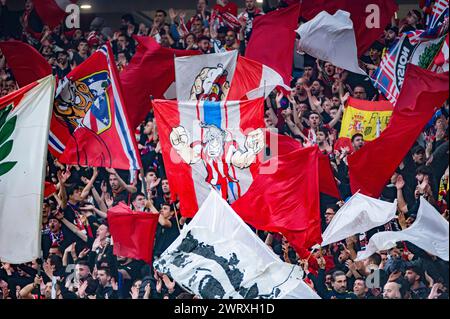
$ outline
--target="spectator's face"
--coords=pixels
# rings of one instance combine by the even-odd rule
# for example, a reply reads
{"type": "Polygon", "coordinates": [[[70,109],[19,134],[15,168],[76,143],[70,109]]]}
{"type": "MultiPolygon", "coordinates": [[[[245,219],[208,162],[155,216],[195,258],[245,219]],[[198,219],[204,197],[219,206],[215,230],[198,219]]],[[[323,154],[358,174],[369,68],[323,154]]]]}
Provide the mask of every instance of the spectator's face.
{"type": "Polygon", "coordinates": [[[311,89],[311,94],[315,96],[317,96],[321,93],[322,89],[322,87],[318,81],[314,81],[312,84],[311,89]]]}
{"type": "Polygon", "coordinates": [[[46,284],[45,287],[44,293],[45,299],[51,299],[52,295],[51,293],[52,291],[52,283],[50,282],[46,284]]]}
{"type": "Polygon", "coordinates": [[[318,127],[320,123],[320,119],[319,115],[315,114],[311,114],[309,117],[309,123],[311,128],[316,128],[318,127]]]}
{"type": "Polygon", "coordinates": [[[339,255],[338,258],[339,262],[342,263],[343,263],[350,258],[349,254],[344,250],[342,250],[339,255]]]}
{"type": "Polygon", "coordinates": [[[143,23],[142,22],[139,26],[139,34],[146,34],[144,35],[148,34],[149,28],[143,23]]]}
{"type": "Polygon", "coordinates": [[[165,17],[163,12],[158,12],[155,14],[154,21],[155,23],[159,23],[160,26],[165,21],[165,17]]]}
{"type": "Polygon", "coordinates": [[[145,126],[144,129],[144,134],[149,135],[153,132],[153,130],[154,126],[153,121],[148,121],[145,126]]]}
{"type": "Polygon", "coordinates": [[[97,229],[96,236],[101,240],[103,240],[109,236],[109,230],[107,226],[105,225],[100,225],[97,229]]]}
{"type": "Polygon", "coordinates": [[[205,40],[201,40],[198,45],[201,51],[206,52],[210,49],[210,42],[208,40],[204,39],[205,40]]]}
{"type": "Polygon", "coordinates": [[[326,100],[324,101],[322,106],[327,113],[330,114],[330,110],[332,106],[333,106],[331,101],[330,100],[326,100]]]}
{"type": "Polygon", "coordinates": [[[420,173],[416,174],[416,180],[420,183],[422,183],[426,175],[422,174],[423,173],[420,173]]]}
{"type": "Polygon", "coordinates": [[[87,279],[89,277],[90,271],[89,267],[87,265],[83,265],[77,264],[75,267],[75,276],[78,280],[82,280],[83,281],[87,279]]]}
{"type": "Polygon", "coordinates": [[[236,39],[235,37],[235,33],[232,31],[228,31],[226,35],[225,42],[227,46],[231,46],[234,45],[236,39]]]}
{"type": "Polygon", "coordinates": [[[51,247],[49,250],[49,256],[54,255],[61,257],[62,257],[62,255],[59,249],[55,247],[51,247]]]}
{"type": "Polygon", "coordinates": [[[25,10],[29,11],[33,10],[33,4],[32,0],[27,0],[25,4],[25,10]]]}
{"type": "Polygon", "coordinates": [[[363,147],[364,145],[364,141],[363,137],[359,136],[358,136],[354,139],[353,143],[353,147],[355,150],[356,151],[363,147]]]}
{"type": "Polygon", "coordinates": [[[335,106],[339,107],[341,104],[341,99],[339,99],[339,98],[335,96],[331,99],[333,103],[333,106],[335,106]]]}
{"type": "Polygon", "coordinates": [[[134,207],[139,210],[143,208],[144,208],[145,204],[145,197],[141,195],[138,195],[133,203],[134,207]]]}
{"type": "Polygon", "coordinates": [[[335,69],[334,65],[330,64],[332,63],[327,62],[326,64],[325,62],[324,69],[326,74],[330,77],[332,77],[335,73],[335,69]]]}
{"type": "Polygon", "coordinates": [[[405,222],[406,226],[406,228],[408,228],[414,223],[415,219],[414,217],[408,217],[405,222]]]}
{"type": "Polygon", "coordinates": [[[198,10],[201,11],[205,10],[207,6],[206,3],[206,1],[204,0],[198,0],[197,7],[198,10]]]}
{"type": "Polygon", "coordinates": [[[335,281],[333,283],[332,281],[332,286],[335,291],[339,293],[343,293],[346,291],[347,287],[347,279],[345,275],[340,275],[342,276],[337,276],[335,281]]]}
{"type": "Polygon", "coordinates": [[[417,153],[413,154],[413,160],[417,165],[421,165],[425,163],[425,153],[424,151],[420,151],[417,153]]]}
{"type": "Polygon", "coordinates": [[[274,127],[273,122],[267,117],[264,118],[266,128],[274,127]]]}
{"type": "Polygon", "coordinates": [[[191,45],[195,44],[195,39],[193,35],[188,35],[186,39],[186,43],[187,45],[191,45]]]}
{"type": "Polygon", "coordinates": [[[319,143],[320,144],[325,142],[326,140],[326,134],[322,132],[318,132],[317,135],[317,143],[319,143]]]}
{"type": "Polygon", "coordinates": [[[367,98],[366,92],[364,88],[359,86],[354,89],[354,93],[353,97],[357,99],[364,100],[367,98]]]}
{"type": "Polygon", "coordinates": [[[365,284],[364,280],[356,280],[353,287],[353,291],[356,296],[361,297],[365,296],[368,290],[365,284]]]}
{"type": "Polygon", "coordinates": [[[78,46],[78,52],[82,54],[86,54],[88,51],[88,44],[85,42],[80,42],[80,44],[78,46]]]}
{"type": "Polygon", "coordinates": [[[370,58],[374,61],[376,61],[380,58],[381,54],[382,53],[378,50],[373,48],[371,48],[369,52],[369,54],[370,58]]]}
{"type": "Polygon", "coordinates": [[[83,33],[82,32],[80,29],[78,29],[74,32],[73,39],[74,40],[79,40],[82,36],[83,33]]]}
{"type": "Polygon", "coordinates": [[[51,209],[50,205],[47,203],[43,203],[42,215],[43,219],[47,219],[48,215],[49,216],[51,209]]]}
{"type": "Polygon", "coordinates": [[[305,80],[304,78],[299,78],[296,83],[296,88],[295,86],[296,92],[296,93],[302,95],[306,93],[304,92],[306,92],[304,88],[305,80]]]}
{"type": "Polygon", "coordinates": [[[304,76],[309,79],[312,77],[313,72],[313,68],[309,66],[308,66],[304,68],[304,76]]]}
{"type": "Polygon", "coordinates": [[[174,216],[174,212],[172,211],[171,210],[170,206],[166,205],[163,205],[161,208],[160,212],[163,217],[166,218],[172,218],[174,216]]]}
{"type": "Polygon", "coordinates": [[[108,276],[105,270],[98,270],[97,275],[98,280],[100,285],[104,287],[108,284],[111,278],[112,277],[108,276]]]}
{"type": "Polygon", "coordinates": [[[162,180],[161,185],[163,193],[167,194],[170,193],[170,189],[168,180],[167,179],[163,179],[165,180],[162,180]]]}
{"type": "Polygon", "coordinates": [[[400,289],[400,285],[394,282],[389,282],[385,284],[383,291],[383,299],[401,299],[400,289]]]}
{"type": "Polygon", "coordinates": [[[309,106],[308,105],[304,103],[300,103],[299,106],[299,108],[301,112],[305,112],[309,110],[309,106]]]}
{"type": "Polygon", "coordinates": [[[332,276],[333,275],[329,274],[327,276],[326,274],[325,281],[325,285],[329,288],[331,289],[332,287],[332,276]]]}
{"type": "Polygon", "coordinates": [[[79,202],[82,200],[81,195],[81,190],[79,189],[75,189],[73,193],[73,194],[70,195],[69,198],[70,199],[73,201],[78,203],[79,202]]]}
{"type": "Polygon", "coordinates": [[[201,20],[197,19],[193,22],[192,27],[192,32],[196,34],[201,34],[203,30],[203,25],[201,20]]]}
{"type": "Polygon", "coordinates": [[[42,50],[42,55],[47,56],[52,54],[52,48],[49,46],[44,46],[42,50]]]}
{"type": "Polygon", "coordinates": [[[330,223],[335,215],[335,213],[333,209],[332,208],[328,208],[325,212],[325,221],[327,225],[330,224],[330,223]]]}
{"type": "Polygon", "coordinates": [[[409,12],[406,18],[406,23],[411,26],[416,25],[414,24],[418,23],[418,17],[414,14],[416,13],[410,12],[409,12]]]}
{"type": "Polygon", "coordinates": [[[255,8],[255,0],[246,0],[245,3],[246,9],[250,11],[253,11],[255,8]]]}
{"type": "Polygon", "coordinates": [[[57,62],[64,65],[65,64],[66,64],[68,60],[68,56],[65,54],[60,54],[62,53],[58,54],[57,62]]]}
{"type": "Polygon", "coordinates": [[[154,182],[155,181],[157,180],[157,177],[155,173],[153,172],[148,172],[147,175],[147,179],[154,182]]]}
{"type": "Polygon", "coordinates": [[[385,38],[388,42],[392,42],[396,39],[397,35],[393,30],[388,30],[386,33],[385,38]]]}
{"type": "Polygon", "coordinates": [[[117,175],[111,174],[109,178],[109,182],[112,189],[115,190],[119,189],[120,183],[119,185],[119,181],[116,176],[117,175]]]}
{"type": "Polygon", "coordinates": [[[405,274],[405,278],[408,282],[411,285],[418,281],[419,281],[420,277],[418,274],[411,270],[407,270],[405,274]]]}
{"type": "Polygon", "coordinates": [[[440,118],[436,120],[435,127],[436,130],[445,130],[447,125],[446,126],[446,122],[441,118],[440,118]]]}
{"type": "Polygon", "coordinates": [[[49,228],[52,233],[58,233],[60,230],[61,226],[60,222],[56,219],[53,218],[49,220],[48,224],[49,228]]]}
{"type": "Polygon", "coordinates": [[[125,49],[127,47],[128,43],[125,36],[119,36],[117,42],[118,40],[118,45],[123,49],[125,49]]]}

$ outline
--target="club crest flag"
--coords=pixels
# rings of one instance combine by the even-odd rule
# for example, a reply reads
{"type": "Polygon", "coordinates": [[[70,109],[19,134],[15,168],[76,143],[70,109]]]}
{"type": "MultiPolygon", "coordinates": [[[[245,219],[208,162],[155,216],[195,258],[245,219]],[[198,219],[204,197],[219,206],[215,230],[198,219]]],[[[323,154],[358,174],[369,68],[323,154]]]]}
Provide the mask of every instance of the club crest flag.
{"type": "Polygon", "coordinates": [[[186,290],[204,299],[321,299],[303,280],[303,271],[299,266],[285,263],[272,251],[258,237],[220,196],[216,191],[211,191],[197,214],[188,225],[183,228],[180,235],[154,264],[155,269],[171,277],[186,290]]]}
{"type": "Polygon", "coordinates": [[[211,102],[213,101],[184,102],[157,100],[153,101],[155,113],[165,166],[171,188],[172,199],[180,199],[182,215],[191,218],[196,212],[208,195],[212,187],[221,193],[223,198],[231,203],[246,192],[253,180],[253,175],[257,169],[258,156],[262,155],[265,143],[264,132],[264,98],[254,100],[211,102]]]}
{"type": "Polygon", "coordinates": [[[49,142],[50,151],[57,157],[61,163],[87,166],[104,167],[110,167],[127,170],[131,169],[138,170],[141,166],[136,143],[129,126],[116,67],[110,46],[106,45],[99,49],[83,63],[70,72],[66,78],[62,80],[57,89],[54,105],[49,142]]]}
{"type": "Polygon", "coordinates": [[[379,101],[375,102],[355,99],[350,97],[347,102],[343,118],[339,137],[344,138],[351,139],[354,135],[358,133],[363,135],[365,141],[371,141],[377,138],[382,131],[386,128],[392,115],[393,109],[392,104],[387,101],[379,101]]]}
{"type": "Polygon", "coordinates": [[[196,56],[175,58],[175,71],[177,100],[182,101],[221,101],[227,98],[236,67],[238,55],[238,50],[221,53],[196,56]]]}
{"type": "Polygon", "coordinates": [[[40,256],[41,217],[44,192],[44,182],[47,154],[48,133],[54,93],[55,81],[53,76],[49,76],[38,81],[32,83],[0,99],[0,261],[15,264],[27,263],[40,256]]]}

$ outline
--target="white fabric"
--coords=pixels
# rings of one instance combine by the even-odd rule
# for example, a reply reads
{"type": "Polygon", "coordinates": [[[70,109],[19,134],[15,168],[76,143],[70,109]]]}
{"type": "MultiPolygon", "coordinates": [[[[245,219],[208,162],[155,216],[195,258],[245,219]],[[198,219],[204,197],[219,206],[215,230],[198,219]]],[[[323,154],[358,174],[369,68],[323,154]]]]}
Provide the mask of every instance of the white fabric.
{"type": "Polygon", "coordinates": [[[40,240],[42,204],[49,127],[54,95],[54,79],[52,75],[41,80],[39,84],[26,93],[21,101],[8,115],[8,120],[17,115],[15,128],[9,140],[13,140],[12,152],[1,162],[18,162],[9,172],[0,177],[0,260],[15,264],[29,262],[36,258],[40,257],[40,240]]]}
{"type": "Polygon", "coordinates": [[[397,202],[391,203],[375,199],[359,193],[357,193],[350,199],[346,203],[336,214],[328,226],[323,234],[323,239],[322,246],[337,242],[354,235],[365,232],[371,229],[387,223],[395,217],[396,214],[397,202]]]}
{"type": "Polygon", "coordinates": [[[291,88],[284,84],[283,79],[280,74],[271,68],[263,64],[263,70],[261,79],[259,87],[247,93],[248,99],[254,99],[258,98],[263,97],[267,98],[274,89],[278,87],[282,87],[287,91],[291,91],[291,88]]]}
{"type": "Polygon", "coordinates": [[[297,266],[282,262],[251,230],[216,191],[212,191],[190,223],[184,227],[180,235],[154,264],[158,271],[169,274],[179,284],[191,292],[205,298],[241,299],[245,298],[234,289],[248,292],[247,288],[251,288],[253,298],[288,298],[319,299],[318,295],[302,281],[303,271],[297,266]],[[233,278],[242,278],[234,287],[228,275],[233,278]],[[187,240],[192,235],[197,242],[187,240]]]}
{"type": "Polygon", "coordinates": [[[416,219],[410,227],[404,230],[396,232],[388,231],[378,233],[371,237],[369,243],[364,252],[359,252],[357,260],[362,260],[368,258],[377,251],[386,250],[396,246],[396,243],[402,241],[408,241],[431,254],[439,257],[446,261],[449,261],[449,222],[429,203],[421,196],[420,205],[416,219]]]}
{"type": "MultiPolygon", "coordinates": [[[[183,101],[198,100],[192,97],[191,91],[195,85],[199,89],[204,90],[203,94],[210,94],[213,92],[215,81],[217,81],[225,70],[227,74],[226,79],[229,90],[236,68],[238,53],[237,49],[229,52],[194,56],[180,57],[175,58],[175,72],[177,97],[178,101],[183,101]]],[[[227,96],[228,90],[223,90],[227,96]]]]}
{"type": "Polygon", "coordinates": [[[358,65],[358,57],[355,33],[352,20],[350,18],[350,13],[339,9],[333,16],[325,11],[320,12],[316,17],[298,28],[297,32],[300,36],[300,49],[312,56],[331,63],[336,66],[355,73],[367,75],[358,65]]]}

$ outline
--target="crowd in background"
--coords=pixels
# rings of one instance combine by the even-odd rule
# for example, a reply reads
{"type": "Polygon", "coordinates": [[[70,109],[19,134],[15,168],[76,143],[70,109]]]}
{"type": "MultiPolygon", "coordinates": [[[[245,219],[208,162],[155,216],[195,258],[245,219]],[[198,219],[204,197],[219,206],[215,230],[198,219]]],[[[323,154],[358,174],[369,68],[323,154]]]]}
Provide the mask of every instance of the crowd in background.
{"type": "MultiPolygon", "coordinates": [[[[143,165],[142,171],[136,179],[126,171],[63,165],[48,154],[46,181],[57,185],[57,193],[44,200],[42,211],[42,259],[19,265],[0,263],[0,298],[7,299],[128,299],[189,299],[198,297],[186,292],[169,277],[154,270],[152,266],[142,261],[114,255],[107,220],[107,210],[122,201],[138,211],[160,214],[154,250],[155,259],[178,237],[182,225],[190,221],[179,216],[179,204],[171,202],[170,186],[166,177],[154,116],[151,111],[135,133],[143,165]]],[[[398,201],[398,218],[385,226],[322,248],[314,247],[308,259],[300,259],[283,236],[277,233],[257,232],[261,239],[285,262],[301,265],[305,273],[305,281],[324,299],[425,299],[448,298],[449,264],[408,242],[403,242],[388,251],[381,251],[361,262],[355,262],[357,251],[363,249],[374,232],[381,230],[399,230],[409,228],[415,221],[419,200],[422,195],[448,220],[448,128],[449,106],[447,101],[435,115],[385,187],[381,199],[390,202],[398,201]],[[376,287],[371,286],[368,279],[375,277],[380,279],[376,287]]],[[[94,18],[88,29],[67,30],[61,25],[52,30],[42,24],[28,0],[23,11],[13,12],[8,9],[8,1],[0,0],[0,40],[19,39],[35,47],[49,62],[55,74],[60,80],[107,41],[111,42],[119,72],[126,68],[136,49],[135,35],[154,37],[162,47],[200,51],[204,54],[236,50],[243,54],[252,32],[252,22],[255,17],[285,5],[282,0],[272,8],[266,0],[262,8],[253,0],[245,0],[245,9],[241,10],[231,1],[222,1],[224,5],[215,5],[205,0],[198,0],[195,16],[188,17],[185,12],[172,9],[156,10],[151,24],[137,22],[131,13],[123,15],[119,25],[110,28],[101,17],[94,18]],[[216,12],[228,12],[238,17],[241,26],[234,28],[210,18],[216,12]]],[[[352,148],[334,148],[339,135],[345,103],[349,96],[363,100],[377,100],[379,96],[366,77],[351,73],[296,51],[291,95],[273,92],[265,103],[265,122],[267,127],[273,127],[307,145],[317,144],[321,152],[329,156],[342,198],[350,197],[347,156],[365,145],[364,137],[358,133],[352,137],[352,148]]],[[[361,65],[369,74],[377,68],[384,52],[401,32],[422,28],[424,13],[418,8],[386,28],[383,38],[376,42],[362,59],[361,65]]],[[[0,52],[0,97],[17,90],[18,86],[4,56],[0,52]]],[[[344,203],[321,194],[321,212],[324,230],[344,203]]]]}

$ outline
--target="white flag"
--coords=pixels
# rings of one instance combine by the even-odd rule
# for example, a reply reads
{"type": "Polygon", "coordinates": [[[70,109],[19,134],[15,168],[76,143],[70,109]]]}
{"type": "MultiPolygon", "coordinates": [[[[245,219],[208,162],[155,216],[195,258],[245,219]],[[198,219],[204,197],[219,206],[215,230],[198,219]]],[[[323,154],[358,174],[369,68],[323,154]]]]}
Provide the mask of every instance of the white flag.
{"type": "Polygon", "coordinates": [[[395,247],[397,242],[404,241],[408,241],[429,253],[449,262],[449,223],[428,201],[421,197],[420,204],[416,219],[410,227],[404,230],[396,232],[388,231],[377,233],[371,237],[365,251],[359,252],[357,260],[362,260],[367,258],[378,251],[385,250],[395,247]]]}
{"type": "Polygon", "coordinates": [[[329,62],[336,66],[355,73],[367,75],[359,66],[355,32],[353,27],[353,23],[348,12],[339,9],[333,16],[325,11],[320,12],[315,18],[306,23],[301,25],[297,31],[300,36],[300,50],[301,50],[316,58],[329,62]]]}
{"type": "Polygon", "coordinates": [[[303,271],[297,266],[282,262],[251,230],[216,191],[212,191],[190,223],[184,228],[179,236],[154,264],[155,268],[160,272],[167,274],[187,290],[205,299],[289,299],[293,298],[312,299],[319,299],[318,295],[302,281],[303,271]]]}
{"type": "Polygon", "coordinates": [[[0,259],[4,262],[18,264],[31,261],[36,258],[40,257],[40,244],[41,218],[49,127],[54,93],[54,76],[49,76],[0,99],[0,259]]]}
{"type": "Polygon", "coordinates": [[[322,246],[337,242],[354,235],[365,232],[373,228],[386,224],[396,216],[397,202],[391,203],[375,199],[359,193],[357,193],[350,199],[346,203],[336,214],[328,226],[323,234],[323,239],[322,246]]]}
{"type": "Polygon", "coordinates": [[[238,54],[237,49],[229,52],[194,56],[182,57],[175,58],[175,66],[176,92],[178,101],[198,101],[202,100],[217,101],[225,100],[228,94],[236,67],[238,54]]]}

